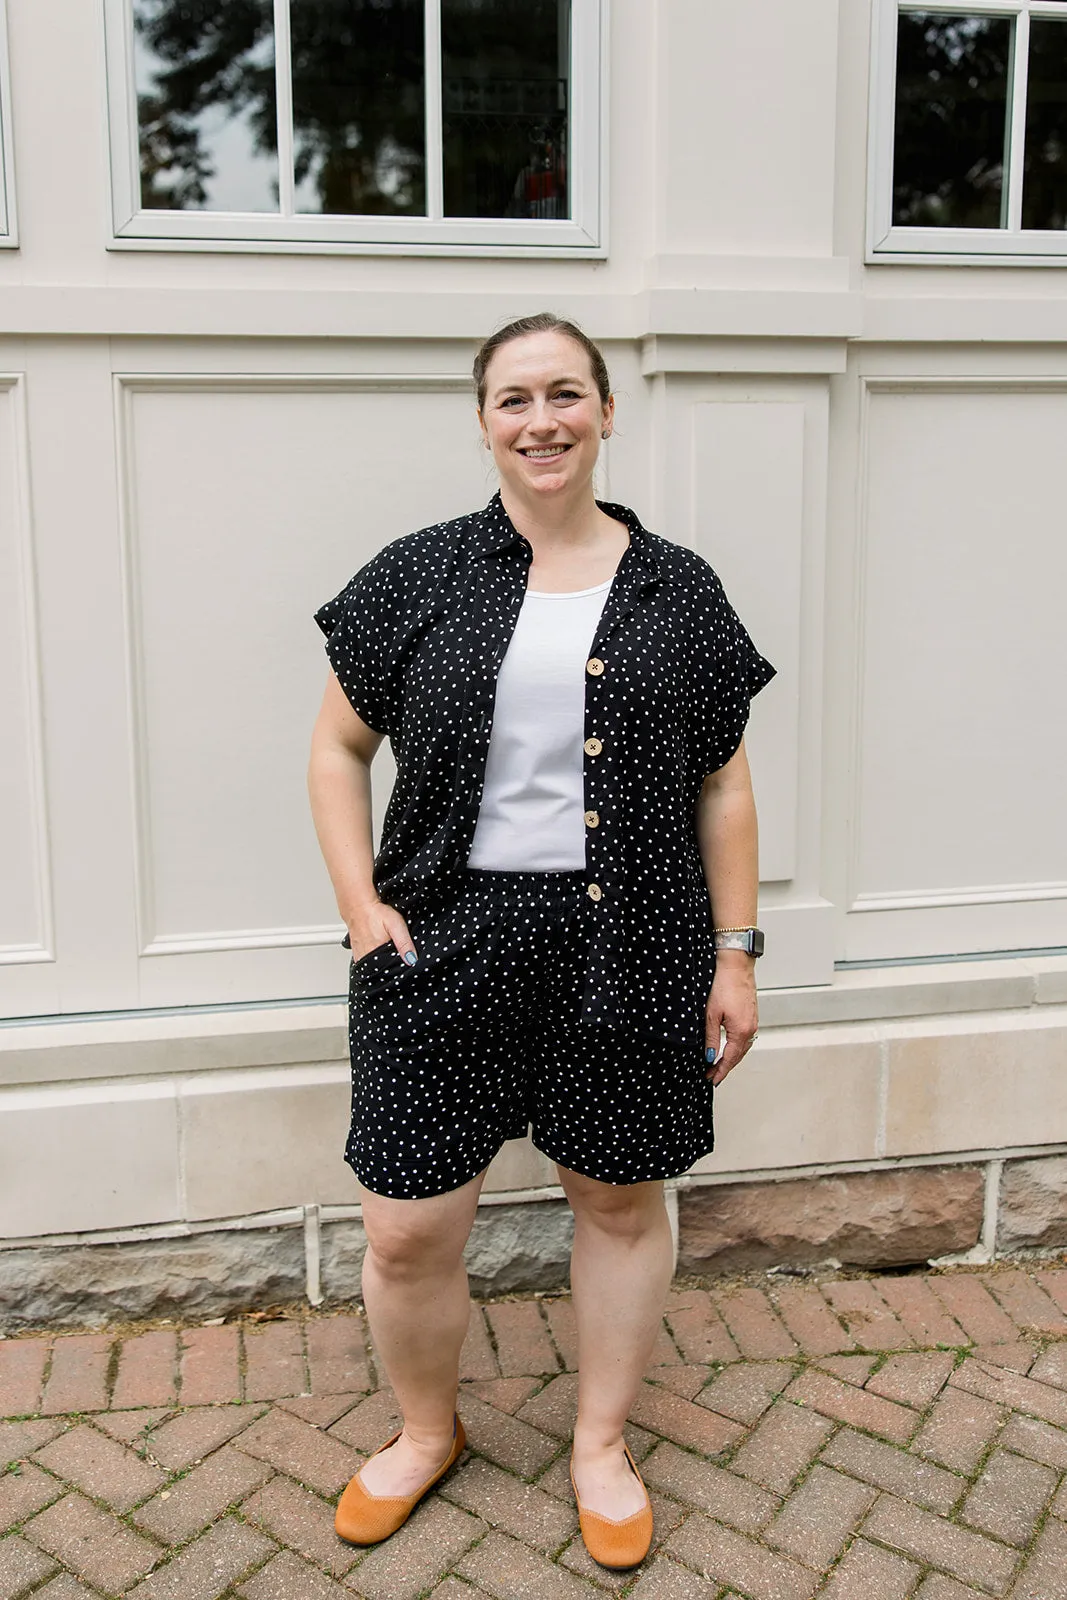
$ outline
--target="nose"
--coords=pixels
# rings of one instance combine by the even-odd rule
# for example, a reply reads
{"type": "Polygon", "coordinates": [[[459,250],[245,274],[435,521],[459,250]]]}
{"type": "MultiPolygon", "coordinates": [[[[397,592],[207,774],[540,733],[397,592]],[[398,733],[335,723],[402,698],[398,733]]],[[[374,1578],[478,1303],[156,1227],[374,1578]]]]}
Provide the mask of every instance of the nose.
{"type": "Polygon", "coordinates": [[[558,429],[558,418],[554,415],[546,398],[534,399],[526,420],[527,430],[540,436],[550,434],[558,429]]]}

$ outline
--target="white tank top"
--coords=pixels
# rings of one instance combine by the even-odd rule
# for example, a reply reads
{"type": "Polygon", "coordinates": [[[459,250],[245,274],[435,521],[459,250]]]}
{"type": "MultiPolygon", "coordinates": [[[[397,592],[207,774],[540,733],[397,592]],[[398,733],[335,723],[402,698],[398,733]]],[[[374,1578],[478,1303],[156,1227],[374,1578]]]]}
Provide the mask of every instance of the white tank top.
{"type": "Polygon", "coordinates": [[[515,629],[499,671],[483,792],[468,866],[503,871],[566,871],[584,868],[586,827],[584,819],[583,753],[586,665],[612,578],[592,588],[562,593],[526,592],[515,629]]]}

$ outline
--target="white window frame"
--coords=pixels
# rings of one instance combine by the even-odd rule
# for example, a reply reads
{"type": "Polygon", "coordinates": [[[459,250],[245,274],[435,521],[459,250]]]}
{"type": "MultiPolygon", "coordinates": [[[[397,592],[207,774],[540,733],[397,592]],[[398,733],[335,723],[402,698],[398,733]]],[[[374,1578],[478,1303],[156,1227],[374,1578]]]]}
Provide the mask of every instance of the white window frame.
{"type": "Polygon", "coordinates": [[[18,238],[15,199],[12,126],[11,121],[11,81],[9,57],[6,0],[0,0],[0,248],[16,248],[19,242],[18,238]]]}
{"type": "Polygon", "coordinates": [[[869,147],[867,261],[938,265],[987,264],[992,260],[1018,265],[1049,265],[1067,261],[1067,231],[1022,229],[1021,215],[1030,19],[1056,19],[1067,29],[1067,0],[959,0],[875,0],[872,35],[870,143],[869,147]],[[999,229],[898,227],[892,224],[892,192],[896,87],[897,20],[899,13],[920,11],[1016,19],[1010,74],[1008,117],[1008,226],[999,229]]]}
{"type": "Polygon", "coordinates": [[[120,249],[554,257],[605,256],[606,46],[608,0],[573,0],[568,165],[572,218],[568,220],[501,218],[456,219],[443,217],[440,0],[425,0],[426,36],[427,217],[335,216],[296,214],[293,209],[289,0],[274,0],[279,138],[280,213],[262,214],[142,209],[140,198],[139,141],[131,0],[104,0],[113,228],[109,248],[120,249]]]}

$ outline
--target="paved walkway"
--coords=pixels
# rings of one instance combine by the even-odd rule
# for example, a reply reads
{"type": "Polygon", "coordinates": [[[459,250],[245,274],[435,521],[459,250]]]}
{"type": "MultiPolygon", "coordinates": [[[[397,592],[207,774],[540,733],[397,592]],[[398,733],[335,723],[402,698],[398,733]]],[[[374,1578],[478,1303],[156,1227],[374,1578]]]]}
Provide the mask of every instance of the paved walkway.
{"type": "Polygon", "coordinates": [[[17,1337],[0,1342],[0,1471],[0,1600],[135,1596],[137,1600],[593,1600],[608,1593],[640,1600],[979,1600],[1066,1600],[1067,1581],[1067,1270],[1009,1268],[873,1278],[768,1279],[674,1292],[648,1379],[634,1408],[631,1443],[653,1492],[658,1530],[652,1554],[640,1571],[614,1576],[591,1564],[580,1543],[567,1477],[567,1439],[574,1406],[574,1336],[569,1301],[558,1297],[497,1302],[477,1312],[464,1356],[463,1412],[471,1447],[458,1468],[392,1541],[362,1554],[334,1537],[332,1500],[395,1420],[389,1391],[377,1388],[363,1322],[352,1313],[103,1334],[17,1337]]]}

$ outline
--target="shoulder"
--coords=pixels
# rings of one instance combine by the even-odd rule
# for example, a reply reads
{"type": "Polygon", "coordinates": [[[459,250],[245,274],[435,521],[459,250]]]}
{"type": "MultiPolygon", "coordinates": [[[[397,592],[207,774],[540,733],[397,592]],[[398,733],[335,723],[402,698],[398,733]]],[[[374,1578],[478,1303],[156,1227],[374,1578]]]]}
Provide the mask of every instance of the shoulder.
{"type": "Polygon", "coordinates": [[[437,523],[397,536],[387,543],[356,571],[345,590],[352,598],[369,599],[376,595],[393,600],[422,590],[468,552],[476,514],[466,514],[460,517],[437,523]]]}
{"type": "Polygon", "coordinates": [[[650,546],[656,557],[661,575],[670,582],[696,596],[715,601],[723,595],[723,586],[717,573],[708,560],[696,550],[677,543],[663,535],[644,530],[650,546]]]}

